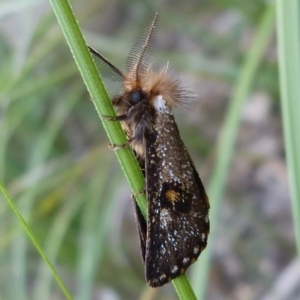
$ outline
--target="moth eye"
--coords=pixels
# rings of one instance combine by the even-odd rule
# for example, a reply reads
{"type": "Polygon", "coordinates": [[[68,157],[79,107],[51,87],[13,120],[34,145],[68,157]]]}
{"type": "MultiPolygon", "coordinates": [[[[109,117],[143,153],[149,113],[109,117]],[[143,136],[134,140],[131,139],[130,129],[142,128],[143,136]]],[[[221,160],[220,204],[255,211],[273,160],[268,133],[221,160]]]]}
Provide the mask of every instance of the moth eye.
{"type": "Polygon", "coordinates": [[[136,104],[142,100],[143,99],[143,95],[141,91],[134,91],[131,96],[130,102],[132,103],[130,104],[136,104]]]}

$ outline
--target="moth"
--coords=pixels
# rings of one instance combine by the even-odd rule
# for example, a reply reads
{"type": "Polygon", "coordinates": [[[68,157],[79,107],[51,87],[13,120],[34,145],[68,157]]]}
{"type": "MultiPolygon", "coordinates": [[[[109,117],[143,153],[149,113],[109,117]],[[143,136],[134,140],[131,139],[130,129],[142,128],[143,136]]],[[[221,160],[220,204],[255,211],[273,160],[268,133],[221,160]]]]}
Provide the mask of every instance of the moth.
{"type": "Polygon", "coordinates": [[[189,93],[181,87],[180,82],[171,78],[167,73],[167,68],[163,68],[160,72],[155,72],[150,68],[157,25],[157,14],[133,46],[126,61],[126,73],[122,72],[95,50],[89,46],[90,51],[101,74],[115,81],[122,81],[122,92],[111,100],[117,111],[117,117],[107,118],[113,121],[120,121],[128,139],[127,143],[133,150],[145,177],[145,189],[148,207],[147,221],[143,218],[139,206],[134,202],[142,255],[145,267],[146,279],[149,286],[158,287],[185,273],[187,269],[198,257],[202,250],[206,247],[209,230],[209,201],[202,183],[191,159],[182,141],[172,112],[172,107],[185,105],[189,98],[189,93]]]}

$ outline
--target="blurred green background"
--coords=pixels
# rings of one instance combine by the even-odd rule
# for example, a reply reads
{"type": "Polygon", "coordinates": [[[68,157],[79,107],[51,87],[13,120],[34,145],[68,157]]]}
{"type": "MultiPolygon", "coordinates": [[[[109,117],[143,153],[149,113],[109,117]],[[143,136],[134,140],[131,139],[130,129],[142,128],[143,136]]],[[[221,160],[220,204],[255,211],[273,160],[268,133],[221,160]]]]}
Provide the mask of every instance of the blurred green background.
{"type": "MultiPolygon", "coordinates": [[[[171,284],[159,289],[146,288],[129,189],[113,152],[108,149],[108,140],[48,1],[0,1],[0,179],[11,195],[22,215],[34,232],[57,271],[76,299],[178,299],[171,284]]],[[[169,61],[173,77],[181,79],[184,85],[198,95],[188,108],[175,111],[182,137],[205,184],[209,183],[217,153],[218,141],[225,115],[247,54],[254,41],[256,30],[263,15],[268,8],[267,1],[212,0],[208,1],[126,1],[76,0],[71,4],[87,42],[124,71],[125,59],[136,39],[157,11],[160,19],[154,66],[161,68],[169,61]]],[[[216,231],[211,251],[212,259],[207,288],[207,299],[257,299],[272,300],[277,299],[273,292],[284,283],[290,283],[285,299],[299,299],[299,287],[291,284],[291,279],[299,278],[299,267],[295,259],[295,245],[280,115],[275,30],[270,35],[263,58],[240,116],[241,121],[232,161],[228,174],[219,217],[214,224],[216,231]]],[[[0,200],[0,299],[64,299],[63,295],[1,193],[0,200]]]]}

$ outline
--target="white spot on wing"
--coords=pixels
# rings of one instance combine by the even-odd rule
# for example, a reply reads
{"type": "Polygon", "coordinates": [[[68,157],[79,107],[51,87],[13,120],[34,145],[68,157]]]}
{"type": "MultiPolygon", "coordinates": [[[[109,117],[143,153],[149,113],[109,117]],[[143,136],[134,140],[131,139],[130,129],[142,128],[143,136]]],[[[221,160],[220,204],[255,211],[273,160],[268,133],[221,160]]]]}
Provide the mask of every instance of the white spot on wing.
{"type": "Polygon", "coordinates": [[[186,264],[191,260],[189,259],[191,258],[187,257],[183,259],[183,263],[186,264]]]}
{"type": "Polygon", "coordinates": [[[166,274],[161,274],[163,275],[160,275],[159,279],[162,281],[165,279],[166,279],[166,274]]]}
{"type": "Polygon", "coordinates": [[[171,269],[171,273],[175,274],[178,270],[178,266],[176,265],[172,267],[174,268],[171,269]]]}

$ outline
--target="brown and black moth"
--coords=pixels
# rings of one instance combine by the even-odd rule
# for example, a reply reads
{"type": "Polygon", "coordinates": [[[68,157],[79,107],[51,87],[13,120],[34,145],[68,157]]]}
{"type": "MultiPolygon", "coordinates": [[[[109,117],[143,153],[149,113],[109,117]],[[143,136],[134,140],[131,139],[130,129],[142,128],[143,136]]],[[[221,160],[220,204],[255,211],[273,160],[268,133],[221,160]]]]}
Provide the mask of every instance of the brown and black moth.
{"type": "Polygon", "coordinates": [[[202,250],[206,247],[209,230],[209,201],[202,183],[190,157],[180,137],[178,129],[171,110],[176,106],[182,106],[188,102],[189,94],[181,86],[179,82],[169,77],[165,68],[159,72],[155,72],[150,69],[157,19],[157,13],[153,20],[136,42],[133,47],[126,61],[126,74],[122,72],[91,47],[89,48],[101,74],[115,81],[123,81],[122,93],[111,100],[116,109],[118,117],[107,118],[113,121],[120,121],[128,139],[127,145],[131,146],[137,158],[146,180],[146,195],[148,207],[147,222],[143,217],[137,204],[135,202],[136,217],[138,225],[142,256],[145,266],[147,283],[153,287],[158,287],[183,274],[191,264],[195,262],[202,250]]]}

